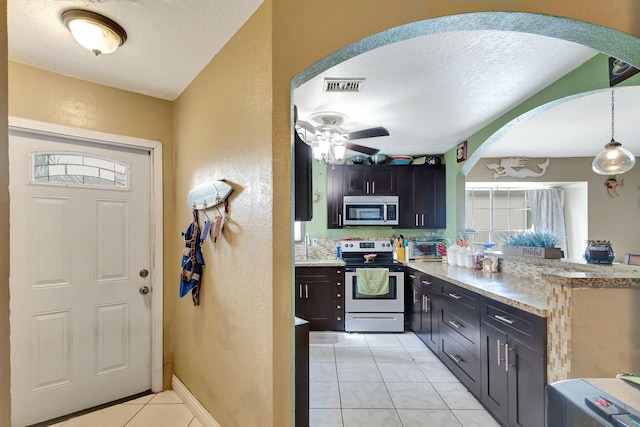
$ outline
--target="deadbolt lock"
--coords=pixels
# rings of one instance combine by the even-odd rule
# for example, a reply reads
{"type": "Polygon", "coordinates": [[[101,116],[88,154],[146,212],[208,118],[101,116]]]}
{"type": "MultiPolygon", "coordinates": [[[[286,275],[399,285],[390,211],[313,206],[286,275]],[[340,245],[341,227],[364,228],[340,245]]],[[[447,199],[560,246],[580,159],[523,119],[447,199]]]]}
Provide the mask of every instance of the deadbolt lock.
{"type": "Polygon", "coordinates": [[[148,276],[149,272],[147,269],[141,269],[139,273],[140,277],[145,278],[148,276]]]}

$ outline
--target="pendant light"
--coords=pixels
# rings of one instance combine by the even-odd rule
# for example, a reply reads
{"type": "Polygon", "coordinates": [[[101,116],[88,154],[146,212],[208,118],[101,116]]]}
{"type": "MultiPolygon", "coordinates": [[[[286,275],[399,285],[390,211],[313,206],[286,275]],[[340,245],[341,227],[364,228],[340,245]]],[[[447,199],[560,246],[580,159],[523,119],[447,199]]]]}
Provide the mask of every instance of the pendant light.
{"type": "Polygon", "coordinates": [[[611,96],[611,141],[605,145],[604,150],[599,153],[594,159],[592,163],[592,168],[595,173],[602,175],[614,175],[627,172],[633,168],[636,160],[634,155],[628,150],[622,147],[622,144],[614,140],[614,92],[612,89],[611,96]]]}
{"type": "Polygon", "coordinates": [[[96,55],[112,53],[127,40],[127,36],[126,31],[118,24],[112,20],[102,15],[91,11],[76,9],[69,9],[62,13],[62,20],[78,43],[96,55]]]}

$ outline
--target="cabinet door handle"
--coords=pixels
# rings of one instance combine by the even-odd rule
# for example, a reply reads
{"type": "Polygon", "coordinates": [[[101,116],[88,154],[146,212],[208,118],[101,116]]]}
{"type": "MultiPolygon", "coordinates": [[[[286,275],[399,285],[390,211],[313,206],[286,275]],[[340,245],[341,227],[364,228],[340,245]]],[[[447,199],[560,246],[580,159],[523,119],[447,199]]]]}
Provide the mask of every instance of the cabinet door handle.
{"type": "Polygon", "coordinates": [[[299,285],[299,296],[301,300],[303,296],[302,293],[302,285],[299,285]]]}
{"type": "Polygon", "coordinates": [[[421,282],[426,285],[431,286],[432,284],[432,282],[423,280],[421,282]]]}
{"type": "Polygon", "coordinates": [[[338,226],[342,227],[342,214],[340,214],[342,213],[338,214],[338,226]]]}
{"type": "Polygon", "coordinates": [[[416,294],[417,294],[416,290],[413,290],[413,303],[414,305],[417,301],[416,298],[416,294]]]}
{"type": "Polygon", "coordinates": [[[455,299],[458,300],[462,298],[460,295],[451,293],[448,293],[448,294],[450,297],[455,299]]]}
{"type": "Polygon", "coordinates": [[[463,326],[457,322],[450,320],[447,322],[452,326],[457,329],[459,329],[463,326]]]}
{"type": "Polygon", "coordinates": [[[415,217],[415,225],[417,228],[419,224],[418,223],[418,215],[416,212],[415,217]]]}
{"type": "Polygon", "coordinates": [[[369,182],[366,182],[366,194],[369,194],[369,182]]]}
{"type": "Polygon", "coordinates": [[[308,299],[309,298],[308,285],[305,285],[305,297],[308,299]]]}
{"type": "Polygon", "coordinates": [[[339,310],[342,308],[340,307],[342,306],[338,305],[335,307],[339,310]]]}
{"type": "Polygon", "coordinates": [[[341,294],[337,294],[337,297],[340,298],[341,298],[341,294]]]}
{"type": "Polygon", "coordinates": [[[341,286],[341,282],[336,282],[337,287],[338,286],[341,286]]]}
{"type": "Polygon", "coordinates": [[[497,341],[497,366],[499,367],[501,364],[501,343],[499,339],[497,341]]]}
{"type": "Polygon", "coordinates": [[[498,320],[508,324],[511,325],[515,322],[514,321],[509,319],[506,317],[499,315],[497,315],[497,314],[493,316],[498,320]]]}
{"type": "Polygon", "coordinates": [[[425,227],[424,226],[424,214],[421,214],[421,226],[425,227]]]}
{"type": "Polygon", "coordinates": [[[504,344],[505,354],[505,371],[508,372],[509,370],[509,350],[508,343],[506,343],[504,344]]]}
{"type": "Polygon", "coordinates": [[[450,353],[449,352],[449,357],[454,360],[457,364],[461,363],[463,360],[458,356],[454,354],[450,353]]]}
{"type": "Polygon", "coordinates": [[[342,320],[341,317],[337,317],[337,320],[340,321],[342,320]]]}
{"type": "Polygon", "coordinates": [[[372,192],[370,193],[375,194],[375,181],[372,181],[372,192]]]}
{"type": "Polygon", "coordinates": [[[427,295],[424,295],[423,300],[424,311],[426,314],[429,310],[429,299],[427,295]]]}

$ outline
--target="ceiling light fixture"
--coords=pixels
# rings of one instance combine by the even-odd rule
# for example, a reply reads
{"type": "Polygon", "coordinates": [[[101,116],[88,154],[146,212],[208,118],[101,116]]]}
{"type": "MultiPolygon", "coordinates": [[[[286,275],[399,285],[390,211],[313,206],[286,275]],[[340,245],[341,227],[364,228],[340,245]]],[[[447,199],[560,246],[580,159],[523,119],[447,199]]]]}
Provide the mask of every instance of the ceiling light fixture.
{"type": "Polygon", "coordinates": [[[76,9],[72,9],[62,12],[62,20],[78,43],[96,55],[112,53],[127,40],[127,33],[121,26],[112,20],[104,16],[91,11],[76,9]]]}
{"type": "Polygon", "coordinates": [[[614,140],[614,92],[612,89],[611,96],[611,141],[605,145],[604,150],[599,153],[594,159],[592,163],[592,168],[595,173],[602,175],[614,175],[627,172],[633,168],[636,160],[634,155],[628,150],[622,147],[622,144],[614,140]]]}

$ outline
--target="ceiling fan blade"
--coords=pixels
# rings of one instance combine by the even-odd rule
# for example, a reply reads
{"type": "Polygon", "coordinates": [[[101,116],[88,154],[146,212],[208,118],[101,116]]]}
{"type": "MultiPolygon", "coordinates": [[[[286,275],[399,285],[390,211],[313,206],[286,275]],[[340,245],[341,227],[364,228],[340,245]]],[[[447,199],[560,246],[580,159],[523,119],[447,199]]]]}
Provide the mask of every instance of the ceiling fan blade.
{"type": "Polygon", "coordinates": [[[374,128],[366,129],[345,134],[346,137],[350,140],[368,138],[373,137],[386,136],[390,136],[389,132],[386,128],[382,127],[376,127],[374,128]]]}
{"type": "Polygon", "coordinates": [[[380,150],[348,142],[347,141],[345,147],[350,150],[359,152],[368,155],[373,155],[379,152],[380,150]]]}

